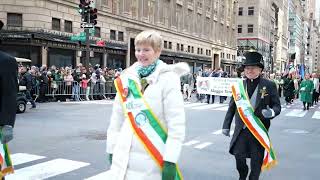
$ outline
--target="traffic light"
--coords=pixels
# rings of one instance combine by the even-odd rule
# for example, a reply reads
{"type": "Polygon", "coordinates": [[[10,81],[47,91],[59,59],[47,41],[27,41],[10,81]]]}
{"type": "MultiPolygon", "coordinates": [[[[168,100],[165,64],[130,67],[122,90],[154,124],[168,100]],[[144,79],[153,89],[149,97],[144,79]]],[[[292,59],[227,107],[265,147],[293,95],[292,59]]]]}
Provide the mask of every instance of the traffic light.
{"type": "Polygon", "coordinates": [[[96,21],[97,17],[97,9],[95,8],[91,8],[90,11],[90,23],[93,23],[91,24],[96,25],[97,23],[97,19],[96,21]]]}

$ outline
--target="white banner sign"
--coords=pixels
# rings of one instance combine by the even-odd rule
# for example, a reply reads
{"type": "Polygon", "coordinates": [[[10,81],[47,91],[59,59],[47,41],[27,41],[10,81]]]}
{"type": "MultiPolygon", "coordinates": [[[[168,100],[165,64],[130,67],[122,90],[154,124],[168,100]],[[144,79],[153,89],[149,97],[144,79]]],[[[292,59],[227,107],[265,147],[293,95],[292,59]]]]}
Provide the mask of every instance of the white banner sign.
{"type": "Polygon", "coordinates": [[[231,96],[232,94],[231,86],[239,80],[239,78],[230,78],[212,77],[197,77],[197,93],[200,94],[207,94],[223,96],[231,96]]]}

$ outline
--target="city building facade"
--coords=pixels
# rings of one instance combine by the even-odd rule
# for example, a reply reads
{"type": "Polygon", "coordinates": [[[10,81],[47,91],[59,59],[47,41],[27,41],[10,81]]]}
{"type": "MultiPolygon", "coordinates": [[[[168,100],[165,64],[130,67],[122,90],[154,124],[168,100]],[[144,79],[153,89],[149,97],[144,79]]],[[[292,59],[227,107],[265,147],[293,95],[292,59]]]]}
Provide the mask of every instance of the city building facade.
{"type": "Polygon", "coordinates": [[[294,65],[301,64],[303,63],[303,60],[301,56],[302,49],[303,33],[303,25],[301,9],[302,9],[300,1],[290,0],[289,1],[289,30],[290,34],[289,47],[290,61],[292,61],[294,65]]]}
{"type": "MultiPolygon", "coordinates": [[[[160,58],[168,63],[187,62],[194,72],[205,67],[215,69],[221,67],[228,72],[233,72],[237,64],[236,57],[236,41],[235,37],[237,1],[232,0],[116,0],[96,0],[95,4],[98,11],[98,22],[90,38],[91,44],[90,49],[93,53],[90,59],[90,64],[100,64],[105,67],[116,68],[126,68],[135,61],[134,50],[134,38],[140,31],[151,29],[159,31],[163,38],[163,51],[160,58]],[[102,47],[95,44],[100,38],[106,42],[106,46],[102,47]]],[[[44,64],[61,66],[68,65],[74,65],[84,61],[85,42],[71,42],[70,37],[84,31],[81,27],[81,17],[77,10],[80,0],[30,0],[12,1],[1,1],[0,8],[0,18],[5,24],[4,30],[0,34],[0,48],[15,56],[23,57],[31,59],[33,64],[38,65],[44,64]]]]}
{"type": "Polygon", "coordinates": [[[262,54],[264,58],[265,62],[265,72],[270,73],[280,72],[285,68],[285,64],[288,57],[287,51],[288,49],[287,45],[288,39],[288,10],[287,0],[278,0],[274,1],[264,0],[240,0],[239,3],[238,15],[237,22],[238,22],[237,37],[238,55],[241,55],[245,51],[252,49],[254,49],[262,54]]]}

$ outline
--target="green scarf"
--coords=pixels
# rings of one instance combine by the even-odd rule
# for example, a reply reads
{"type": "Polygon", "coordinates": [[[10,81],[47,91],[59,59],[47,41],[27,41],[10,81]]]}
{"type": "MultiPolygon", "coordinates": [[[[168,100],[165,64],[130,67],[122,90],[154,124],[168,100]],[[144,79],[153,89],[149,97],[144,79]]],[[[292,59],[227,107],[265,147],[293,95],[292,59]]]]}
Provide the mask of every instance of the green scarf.
{"type": "Polygon", "coordinates": [[[160,62],[162,60],[157,59],[156,61],[155,59],[155,62],[145,67],[140,65],[137,68],[138,76],[139,74],[140,78],[143,78],[148,76],[155,71],[156,67],[160,62]]]}

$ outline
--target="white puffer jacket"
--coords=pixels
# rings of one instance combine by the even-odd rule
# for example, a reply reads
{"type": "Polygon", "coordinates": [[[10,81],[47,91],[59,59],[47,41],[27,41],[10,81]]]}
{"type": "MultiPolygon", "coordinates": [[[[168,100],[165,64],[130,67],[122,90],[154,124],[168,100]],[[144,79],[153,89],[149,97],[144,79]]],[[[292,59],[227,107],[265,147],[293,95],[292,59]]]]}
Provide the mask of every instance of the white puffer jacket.
{"type": "MultiPolygon", "coordinates": [[[[182,97],[179,77],[189,72],[189,66],[185,63],[181,63],[169,65],[161,61],[157,66],[154,72],[146,78],[149,85],[144,92],[144,96],[146,100],[155,114],[160,120],[164,127],[167,128],[168,136],[165,147],[164,156],[164,161],[176,163],[180,155],[182,146],[185,136],[185,117],[183,97],[182,97]]],[[[107,153],[113,154],[113,160],[110,172],[112,177],[108,177],[108,180],[161,180],[161,172],[155,161],[152,159],[136,136],[134,134],[127,119],[125,117],[117,94],[113,107],[110,124],[107,133],[107,153]]],[[[140,83],[137,72],[136,71],[137,63],[136,63],[123,72],[121,76],[127,76],[139,83],[140,83]]]]}

